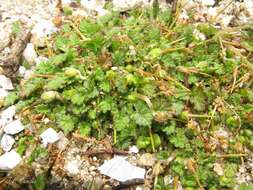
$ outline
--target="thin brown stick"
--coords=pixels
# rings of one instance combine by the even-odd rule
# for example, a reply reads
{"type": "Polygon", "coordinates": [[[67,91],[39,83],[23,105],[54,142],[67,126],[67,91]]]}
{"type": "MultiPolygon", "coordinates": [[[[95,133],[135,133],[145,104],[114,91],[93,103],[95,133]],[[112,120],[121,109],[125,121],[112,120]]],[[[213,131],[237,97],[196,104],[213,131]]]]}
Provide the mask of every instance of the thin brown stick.
{"type": "Polygon", "coordinates": [[[30,78],[40,77],[43,78],[53,78],[54,76],[55,75],[43,74],[32,74],[30,78]]]}
{"type": "Polygon", "coordinates": [[[101,154],[107,154],[111,155],[115,154],[120,155],[127,155],[130,153],[127,151],[121,150],[113,148],[112,149],[112,150],[105,149],[99,150],[92,150],[84,152],[84,155],[87,156],[91,156],[101,154]]]}
{"type": "Polygon", "coordinates": [[[247,154],[227,154],[223,155],[216,155],[217,158],[227,158],[240,157],[245,157],[249,155],[247,154]]]}

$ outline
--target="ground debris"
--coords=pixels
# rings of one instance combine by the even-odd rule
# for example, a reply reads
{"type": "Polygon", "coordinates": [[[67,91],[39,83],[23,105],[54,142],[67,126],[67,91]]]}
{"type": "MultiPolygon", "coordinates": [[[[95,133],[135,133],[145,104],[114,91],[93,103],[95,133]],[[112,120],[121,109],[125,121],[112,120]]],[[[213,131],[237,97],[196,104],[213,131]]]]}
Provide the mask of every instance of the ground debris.
{"type": "Polygon", "coordinates": [[[7,76],[8,77],[13,78],[18,70],[21,63],[22,54],[25,48],[27,43],[30,41],[31,35],[30,31],[24,30],[18,34],[15,39],[10,48],[11,49],[11,53],[6,57],[1,60],[0,61],[0,67],[4,68],[3,69],[3,74],[7,76]]]}

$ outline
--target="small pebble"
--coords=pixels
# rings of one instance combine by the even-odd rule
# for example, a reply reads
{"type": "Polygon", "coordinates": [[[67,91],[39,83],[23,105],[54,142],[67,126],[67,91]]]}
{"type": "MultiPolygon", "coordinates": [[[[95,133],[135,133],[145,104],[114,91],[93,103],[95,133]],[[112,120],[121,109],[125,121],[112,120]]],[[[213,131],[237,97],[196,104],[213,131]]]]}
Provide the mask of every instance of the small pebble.
{"type": "Polygon", "coordinates": [[[40,136],[42,138],[43,146],[45,146],[46,148],[47,144],[51,144],[59,140],[60,139],[58,134],[54,129],[50,128],[47,129],[47,130],[43,132],[40,136]]]}
{"type": "Polygon", "coordinates": [[[10,151],[15,142],[14,138],[12,136],[5,134],[4,134],[1,140],[1,146],[2,148],[5,152],[10,151]]]}
{"type": "Polygon", "coordinates": [[[0,169],[3,170],[9,170],[14,168],[20,163],[22,159],[20,155],[14,150],[12,150],[12,151],[4,153],[4,154],[0,156],[0,169]]]}
{"type": "Polygon", "coordinates": [[[136,162],[141,166],[148,166],[150,167],[154,165],[156,161],[155,155],[148,153],[144,153],[146,154],[141,155],[140,159],[136,162]]]}
{"type": "Polygon", "coordinates": [[[4,131],[5,133],[13,135],[18,133],[24,130],[24,127],[19,119],[16,120],[10,123],[4,127],[4,131]]]}
{"type": "Polygon", "coordinates": [[[14,88],[10,79],[3,75],[0,75],[0,87],[1,87],[6,90],[13,90],[14,88]]]}

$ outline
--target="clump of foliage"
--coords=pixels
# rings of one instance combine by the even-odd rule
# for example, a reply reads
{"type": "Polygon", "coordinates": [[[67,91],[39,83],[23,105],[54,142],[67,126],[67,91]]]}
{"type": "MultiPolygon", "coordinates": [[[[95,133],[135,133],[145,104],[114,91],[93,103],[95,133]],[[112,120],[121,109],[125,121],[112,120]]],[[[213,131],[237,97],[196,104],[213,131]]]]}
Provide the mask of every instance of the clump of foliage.
{"type": "MultiPolygon", "coordinates": [[[[53,39],[53,46],[48,51],[52,54],[49,60],[38,65],[32,77],[19,87],[19,91],[12,93],[5,101],[6,106],[17,102],[17,106],[23,114],[27,111],[38,118],[47,118],[51,121],[46,125],[52,125],[68,135],[75,131],[83,135],[102,138],[106,135],[112,135],[115,146],[126,148],[133,144],[146,151],[157,151],[163,149],[163,160],[164,152],[176,155],[174,160],[170,163],[169,173],[179,178],[183,186],[187,189],[203,188],[208,189],[230,189],[235,186],[235,174],[244,152],[238,147],[242,146],[253,147],[252,125],[253,117],[253,106],[252,77],[253,65],[247,60],[252,59],[251,53],[253,47],[250,41],[253,30],[252,25],[219,30],[210,24],[200,24],[196,26],[189,23],[176,22],[169,10],[154,13],[149,10],[134,10],[124,14],[116,12],[97,19],[86,19],[76,22],[69,21],[63,25],[61,30],[53,39]],[[224,175],[220,176],[213,170],[214,162],[224,162],[224,175]],[[219,139],[214,132],[220,129],[225,130],[233,138],[227,139],[219,139]],[[200,40],[195,34],[196,29],[206,35],[206,40],[200,40]]],[[[157,188],[166,189],[159,177],[157,188]]],[[[36,128],[47,127],[41,122],[36,122],[36,128]]]]}

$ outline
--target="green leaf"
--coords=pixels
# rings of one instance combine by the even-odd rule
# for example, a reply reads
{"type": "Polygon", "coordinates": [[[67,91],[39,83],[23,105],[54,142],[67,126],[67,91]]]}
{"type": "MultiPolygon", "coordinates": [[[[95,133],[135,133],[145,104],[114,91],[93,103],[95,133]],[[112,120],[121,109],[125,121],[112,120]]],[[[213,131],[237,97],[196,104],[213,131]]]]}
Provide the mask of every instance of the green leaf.
{"type": "Polygon", "coordinates": [[[7,107],[12,105],[18,100],[19,96],[17,92],[12,92],[8,94],[7,97],[4,98],[4,107],[7,107]]]}
{"type": "Polygon", "coordinates": [[[90,124],[86,122],[81,122],[83,123],[80,123],[78,127],[79,129],[80,134],[84,136],[86,136],[90,135],[91,131],[91,125],[90,124]]]}
{"type": "Polygon", "coordinates": [[[65,6],[64,8],[63,6],[63,11],[65,16],[70,16],[72,14],[72,10],[71,7],[65,6]]]}
{"type": "Polygon", "coordinates": [[[177,148],[182,148],[186,147],[186,145],[188,141],[184,133],[183,129],[177,129],[175,135],[172,135],[169,140],[170,140],[171,143],[177,148]]]}
{"type": "Polygon", "coordinates": [[[45,80],[41,78],[33,78],[29,80],[25,83],[25,84],[22,90],[23,90],[22,93],[23,96],[27,97],[31,95],[32,93],[37,92],[41,89],[42,89],[43,86],[45,82],[45,80]]]}
{"type": "Polygon", "coordinates": [[[86,35],[91,36],[93,35],[99,31],[100,31],[100,26],[97,24],[90,21],[84,20],[82,20],[79,26],[80,31],[83,33],[88,34],[86,35]]]}
{"type": "Polygon", "coordinates": [[[55,65],[53,62],[54,61],[44,61],[42,62],[37,66],[35,71],[33,71],[37,74],[50,74],[54,73],[57,69],[56,63],[55,65]]]}
{"type": "Polygon", "coordinates": [[[130,119],[128,115],[122,111],[118,113],[115,113],[113,119],[113,123],[115,127],[118,130],[116,131],[121,131],[127,128],[128,126],[129,128],[130,123],[130,119]]]}
{"type": "Polygon", "coordinates": [[[190,102],[194,105],[194,109],[196,109],[198,111],[203,111],[205,110],[206,98],[205,94],[200,90],[196,89],[195,88],[195,92],[194,90],[191,95],[190,102]]]}
{"type": "Polygon", "coordinates": [[[164,132],[165,132],[167,136],[168,134],[168,136],[174,133],[175,133],[176,129],[175,123],[173,123],[169,125],[164,128],[163,131],[164,132]]]}
{"type": "Polygon", "coordinates": [[[105,79],[102,83],[101,81],[100,87],[103,91],[108,93],[109,91],[110,93],[110,82],[106,80],[105,79]]]}
{"type": "Polygon", "coordinates": [[[241,183],[237,189],[238,190],[252,190],[253,188],[253,184],[252,183],[248,184],[244,183],[242,185],[241,183]]]}
{"type": "Polygon", "coordinates": [[[66,54],[68,53],[63,53],[65,54],[59,54],[55,56],[52,58],[51,59],[52,64],[55,65],[59,65],[67,60],[68,55],[66,54]]]}
{"type": "Polygon", "coordinates": [[[150,138],[149,137],[139,136],[137,140],[137,147],[140,149],[144,149],[148,147],[151,143],[150,138]]]}
{"type": "Polygon", "coordinates": [[[159,13],[159,4],[158,0],[154,0],[153,3],[153,18],[155,18],[156,19],[159,13]]]}
{"type": "Polygon", "coordinates": [[[57,49],[58,49],[64,52],[68,51],[68,46],[69,40],[66,38],[61,36],[57,36],[55,44],[57,49]]]}
{"type": "Polygon", "coordinates": [[[153,120],[153,116],[151,110],[147,107],[145,103],[141,102],[138,101],[134,106],[136,110],[132,115],[132,117],[135,121],[137,125],[144,126],[151,126],[152,120],[153,120]]]}
{"type": "Polygon", "coordinates": [[[33,188],[36,190],[44,190],[46,186],[47,179],[46,178],[46,174],[44,173],[40,174],[36,177],[36,178],[33,184],[33,188]]]}
{"type": "Polygon", "coordinates": [[[33,151],[28,159],[28,163],[30,164],[38,158],[40,157],[44,157],[44,158],[48,156],[48,152],[47,149],[41,146],[37,146],[33,151]]]}
{"type": "Polygon", "coordinates": [[[12,23],[12,32],[16,34],[20,33],[21,31],[21,22],[20,21],[16,21],[12,23]]]}
{"type": "Polygon", "coordinates": [[[57,115],[57,122],[58,126],[62,129],[65,134],[67,134],[75,129],[77,121],[77,118],[70,115],[64,115],[61,114],[57,115]]]}
{"type": "Polygon", "coordinates": [[[46,84],[45,87],[46,90],[56,90],[64,87],[68,80],[68,78],[64,76],[57,76],[55,77],[46,84]]]}
{"type": "Polygon", "coordinates": [[[111,111],[114,105],[113,104],[113,99],[111,97],[107,97],[106,99],[101,102],[100,102],[98,106],[100,110],[104,113],[108,112],[106,111],[111,111]]]}

